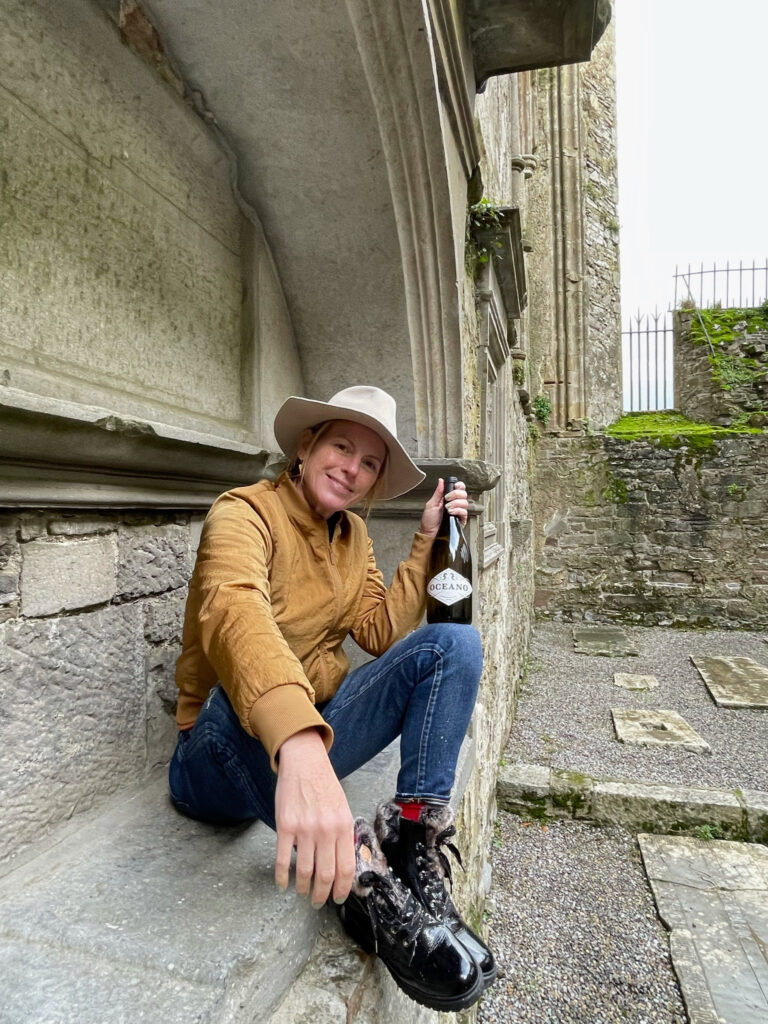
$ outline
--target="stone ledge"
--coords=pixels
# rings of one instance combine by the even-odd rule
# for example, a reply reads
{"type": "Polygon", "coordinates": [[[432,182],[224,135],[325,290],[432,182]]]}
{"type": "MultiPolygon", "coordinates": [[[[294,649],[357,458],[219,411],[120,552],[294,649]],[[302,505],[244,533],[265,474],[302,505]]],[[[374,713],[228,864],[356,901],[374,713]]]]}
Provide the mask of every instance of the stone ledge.
{"type": "Polygon", "coordinates": [[[707,826],[719,829],[723,837],[768,844],[768,793],[749,790],[727,790],[705,787],[687,787],[628,780],[598,779],[577,772],[557,771],[545,766],[517,764],[502,767],[497,784],[497,800],[501,808],[526,817],[571,817],[603,824],[619,824],[653,833],[680,833],[707,826]]]}
{"type": "MultiPolygon", "coordinates": [[[[125,1020],[226,1024],[254,1020],[282,1024],[299,1019],[293,1009],[313,1006],[316,1024],[344,1019],[362,1024],[378,1024],[388,1007],[405,1024],[436,1022],[438,1017],[402,996],[380,964],[364,959],[341,931],[331,910],[313,911],[308,901],[277,890],[273,880],[274,834],[262,824],[223,829],[202,825],[176,814],[167,798],[166,771],[162,769],[141,789],[116,799],[100,814],[87,816],[9,865],[0,872],[0,973],[5,979],[3,1020],[11,1024],[69,1024],[116,1024],[125,1020]]],[[[393,745],[343,783],[354,814],[372,815],[377,802],[392,795],[397,765],[397,747],[393,745]]],[[[475,747],[469,739],[462,749],[455,796],[458,800],[472,768],[475,747]]]]}

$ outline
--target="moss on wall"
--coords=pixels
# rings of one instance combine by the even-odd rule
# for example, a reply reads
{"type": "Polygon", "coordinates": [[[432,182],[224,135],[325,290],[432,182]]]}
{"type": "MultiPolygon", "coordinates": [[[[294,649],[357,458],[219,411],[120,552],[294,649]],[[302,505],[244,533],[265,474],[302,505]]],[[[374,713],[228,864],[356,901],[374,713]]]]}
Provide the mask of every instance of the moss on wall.
{"type": "Polygon", "coordinates": [[[660,447],[675,448],[685,445],[696,450],[704,450],[712,446],[714,440],[744,434],[763,434],[763,429],[750,427],[744,424],[736,424],[727,427],[693,421],[679,413],[673,412],[628,413],[613,424],[607,427],[605,433],[609,436],[625,441],[644,440],[656,441],[660,447]]]}

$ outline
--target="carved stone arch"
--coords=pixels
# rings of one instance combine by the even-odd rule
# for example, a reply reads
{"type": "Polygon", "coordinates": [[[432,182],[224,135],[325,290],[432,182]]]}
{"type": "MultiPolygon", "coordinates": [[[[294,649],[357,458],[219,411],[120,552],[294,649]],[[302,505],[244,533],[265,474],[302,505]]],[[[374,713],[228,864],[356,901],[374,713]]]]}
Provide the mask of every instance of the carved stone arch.
{"type": "Polygon", "coordinates": [[[425,9],[420,1],[404,0],[383,4],[368,0],[322,0],[316,3],[230,0],[147,0],[146,6],[179,73],[234,152],[238,192],[260,220],[280,274],[301,359],[306,394],[323,398],[352,383],[371,382],[386,388],[397,398],[403,441],[416,456],[461,455],[461,356],[456,261],[439,103],[425,9]]]}

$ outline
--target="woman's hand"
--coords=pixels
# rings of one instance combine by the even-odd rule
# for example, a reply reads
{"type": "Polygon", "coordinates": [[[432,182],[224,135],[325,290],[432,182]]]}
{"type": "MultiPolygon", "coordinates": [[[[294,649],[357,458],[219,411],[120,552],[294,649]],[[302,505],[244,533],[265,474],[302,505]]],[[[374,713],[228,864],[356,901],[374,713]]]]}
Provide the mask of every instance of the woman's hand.
{"type": "Polygon", "coordinates": [[[296,893],[307,895],[314,879],[311,904],[318,909],[325,903],[332,888],[335,902],[342,902],[348,896],[354,877],[355,863],[353,818],[346,797],[330,762],[318,730],[310,728],[292,736],[281,745],[279,752],[279,768],[275,802],[277,838],[275,878],[278,888],[287,889],[292,850],[296,845],[296,893]]]}
{"type": "MultiPolygon", "coordinates": [[[[419,532],[431,537],[436,537],[442,519],[443,509],[444,481],[440,477],[436,490],[427,502],[422,515],[419,532]]],[[[455,487],[447,496],[447,505],[449,514],[459,516],[462,526],[466,525],[469,505],[465,484],[461,481],[457,481],[455,487]]]]}

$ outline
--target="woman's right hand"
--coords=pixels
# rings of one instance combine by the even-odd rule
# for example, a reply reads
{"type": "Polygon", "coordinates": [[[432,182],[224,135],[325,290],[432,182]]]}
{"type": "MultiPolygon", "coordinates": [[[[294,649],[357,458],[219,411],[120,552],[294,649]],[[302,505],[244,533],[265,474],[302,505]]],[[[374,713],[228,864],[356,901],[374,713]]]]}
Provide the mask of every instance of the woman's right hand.
{"type": "Polygon", "coordinates": [[[296,890],[298,894],[308,894],[312,885],[312,905],[317,908],[323,906],[332,890],[334,899],[338,904],[347,898],[354,878],[355,863],[353,818],[345,795],[328,757],[323,741],[316,729],[310,728],[292,736],[280,746],[278,778],[275,801],[277,840],[275,877],[278,888],[287,889],[292,850],[296,846],[296,890]]]}

